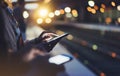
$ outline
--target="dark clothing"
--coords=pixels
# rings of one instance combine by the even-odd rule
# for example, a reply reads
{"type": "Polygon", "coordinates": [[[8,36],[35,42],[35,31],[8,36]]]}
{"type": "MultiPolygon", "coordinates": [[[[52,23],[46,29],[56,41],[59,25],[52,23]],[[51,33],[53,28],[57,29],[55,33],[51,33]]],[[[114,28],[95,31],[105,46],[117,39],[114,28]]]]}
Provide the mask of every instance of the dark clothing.
{"type": "Polygon", "coordinates": [[[20,6],[16,6],[13,11],[15,12],[13,12],[15,17],[17,20],[19,24],[19,29],[20,27],[21,32],[25,33],[26,27],[26,25],[24,21],[23,14],[23,10],[20,6]]]}
{"type": "MultiPolygon", "coordinates": [[[[7,7],[8,6],[4,7],[0,4],[0,76],[16,76],[16,74],[20,74],[20,67],[23,67],[23,65],[24,63],[20,60],[18,56],[14,56],[16,55],[16,53],[20,47],[23,47],[22,41],[22,37],[21,37],[19,29],[17,25],[18,25],[14,17],[13,18],[12,10],[7,7]],[[10,50],[13,52],[12,54],[7,52],[10,50]]],[[[21,69],[21,71],[24,70],[25,67],[21,69]]]]}
{"type": "Polygon", "coordinates": [[[32,67],[31,72],[28,76],[58,76],[56,75],[60,72],[64,72],[65,70],[64,66],[62,65],[58,65],[51,63],[49,63],[49,60],[50,56],[37,56],[34,60],[30,62],[31,66],[32,67]]]}
{"type": "MultiPolygon", "coordinates": [[[[16,34],[15,29],[17,29],[17,27],[12,20],[9,14],[7,14],[11,12],[8,12],[8,8],[4,8],[0,7],[0,16],[1,14],[0,18],[1,22],[0,20],[0,25],[1,29],[0,27],[1,32],[0,30],[1,35],[0,33],[0,39],[1,39],[0,43],[2,46],[6,46],[7,51],[8,49],[12,49],[13,51],[17,51],[17,37],[16,39],[17,32],[16,34]],[[3,43],[4,42],[6,43],[3,43]]],[[[4,48],[0,47],[3,49],[6,49],[4,48]]]]}
{"type": "MultiPolygon", "coordinates": [[[[23,53],[24,55],[26,51],[27,53],[34,45],[38,45],[35,43],[38,43],[43,40],[39,38],[37,38],[29,42],[25,45],[24,46],[23,42],[20,31],[19,32],[19,27],[12,13],[11,9],[10,9],[6,6],[7,7],[2,7],[0,4],[0,76],[24,76],[25,73],[29,73],[29,69],[36,69],[33,71],[38,70],[36,71],[37,75],[31,75],[34,76],[55,76],[58,71],[61,67],[58,66],[54,64],[50,64],[48,63],[48,59],[43,58],[45,57],[39,58],[37,58],[31,62],[31,64],[23,62],[21,57],[23,53]],[[13,53],[12,54],[8,53],[8,50],[11,49],[13,53]],[[20,49],[22,48],[24,49],[19,51],[19,49],[20,49]],[[54,70],[52,69],[53,67],[54,69],[54,70]]],[[[43,48],[44,47],[40,47],[39,49],[43,48]]],[[[63,70],[64,70],[63,66],[62,69],[63,70]]]]}

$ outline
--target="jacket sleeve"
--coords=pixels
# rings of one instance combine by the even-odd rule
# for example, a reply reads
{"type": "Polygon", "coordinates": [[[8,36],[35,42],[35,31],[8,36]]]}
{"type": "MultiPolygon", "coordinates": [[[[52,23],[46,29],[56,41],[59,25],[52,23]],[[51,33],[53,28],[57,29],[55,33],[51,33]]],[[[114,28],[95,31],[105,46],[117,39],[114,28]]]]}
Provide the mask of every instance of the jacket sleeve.
{"type": "Polygon", "coordinates": [[[1,37],[0,41],[1,39],[1,43],[3,39],[4,42],[2,43],[0,44],[5,44],[3,43],[7,44],[4,46],[8,47],[5,49],[10,49],[14,51],[17,51],[17,45],[16,36],[13,28],[11,23],[10,22],[11,18],[9,17],[7,12],[6,9],[7,8],[4,8],[0,7],[0,12],[1,10],[0,16],[1,14],[0,19],[0,27],[1,33],[1,37]]]}
{"type": "Polygon", "coordinates": [[[4,36],[4,27],[5,29],[4,25],[4,21],[3,17],[4,19],[2,9],[0,6],[0,49],[4,49],[6,45],[5,39],[4,36]]]}

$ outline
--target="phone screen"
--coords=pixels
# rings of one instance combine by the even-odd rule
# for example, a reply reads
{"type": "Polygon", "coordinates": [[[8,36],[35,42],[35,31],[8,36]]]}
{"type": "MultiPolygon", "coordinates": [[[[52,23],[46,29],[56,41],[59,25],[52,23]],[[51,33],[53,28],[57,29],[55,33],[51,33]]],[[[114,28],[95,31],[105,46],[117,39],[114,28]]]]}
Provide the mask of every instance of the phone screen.
{"type": "Polygon", "coordinates": [[[61,54],[63,55],[57,55],[53,57],[50,57],[49,60],[50,63],[54,63],[58,65],[59,65],[63,64],[72,60],[72,57],[68,56],[69,55],[65,55],[61,54]]]}

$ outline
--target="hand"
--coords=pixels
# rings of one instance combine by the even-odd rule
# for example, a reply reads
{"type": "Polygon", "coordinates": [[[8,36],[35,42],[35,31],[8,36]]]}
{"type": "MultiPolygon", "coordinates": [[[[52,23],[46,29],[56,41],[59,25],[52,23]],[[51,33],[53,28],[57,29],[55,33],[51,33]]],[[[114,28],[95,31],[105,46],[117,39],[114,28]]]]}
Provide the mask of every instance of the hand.
{"type": "Polygon", "coordinates": [[[23,56],[23,61],[28,62],[32,61],[33,60],[38,56],[44,56],[49,54],[47,53],[46,52],[39,49],[33,48],[29,51],[31,52],[29,52],[23,56]]]}
{"type": "Polygon", "coordinates": [[[59,36],[59,35],[52,33],[44,31],[45,32],[41,32],[43,33],[38,37],[34,39],[29,41],[29,40],[24,41],[25,44],[30,44],[28,43],[33,44],[38,44],[42,42],[43,41],[48,41],[53,38],[59,36]]]}
{"type": "Polygon", "coordinates": [[[59,36],[59,35],[52,33],[44,33],[42,36],[42,37],[44,40],[45,41],[51,40],[53,38],[59,36]]]}

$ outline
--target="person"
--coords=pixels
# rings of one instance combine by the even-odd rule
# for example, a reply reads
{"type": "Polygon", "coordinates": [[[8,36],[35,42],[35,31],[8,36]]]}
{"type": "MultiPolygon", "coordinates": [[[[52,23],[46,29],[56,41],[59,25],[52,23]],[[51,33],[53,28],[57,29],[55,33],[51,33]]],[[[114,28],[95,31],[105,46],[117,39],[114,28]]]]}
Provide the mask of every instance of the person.
{"type": "MultiPolygon", "coordinates": [[[[9,52],[15,52],[19,50],[19,49],[25,45],[25,42],[26,41],[27,41],[28,44],[30,42],[29,41],[26,40],[24,41],[23,40],[21,35],[21,31],[20,31],[18,23],[14,17],[12,9],[12,4],[11,6],[12,1],[10,0],[1,0],[0,3],[0,10],[1,14],[0,12],[1,18],[0,17],[1,22],[0,20],[1,29],[0,27],[1,31],[1,35],[0,39],[1,37],[1,42],[5,41],[6,47],[6,48],[8,51],[9,52]]],[[[30,41],[31,42],[34,44],[34,43],[38,41],[38,43],[41,39],[41,41],[46,39],[54,35],[55,35],[55,34],[47,32],[44,32],[44,35],[40,36],[39,37],[34,39],[30,41]]],[[[2,45],[4,43],[1,43],[1,47],[2,45]]]]}
{"type": "MultiPolygon", "coordinates": [[[[30,65],[29,67],[29,63],[31,62],[35,63],[33,64],[39,63],[39,59],[36,60],[36,62],[32,61],[32,60],[36,59],[37,56],[45,56],[47,51],[42,46],[37,46],[43,41],[47,41],[45,40],[51,39],[52,36],[55,36],[55,34],[47,32],[43,32],[40,36],[32,40],[28,41],[23,41],[23,39],[21,35],[21,31],[20,31],[18,23],[14,17],[12,7],[11,0],[0,0],[0,76],[23,76],[23,74],[28,72],[30,67],[32,66],[30,65]]],[[[55,65],[57,68],[58,66],[55,65]]],[[[55,64],[51,64],[53,65],[55,64]]]]}
{"type": "Polygon", "coordinates": [[[24,8],[24,4],[25,4],[24,0],[18,0],[18,3],[17,1],[18,4],[17,3],[15,7],[14,5],[13,12],[13,13],[16,19],[19,24],[19,26],[22,36],[23,40],[27,39],[26,38],[25,32],[26,30],[26,24],[23,17],[23,13],[25,9],[24,8]]]}

